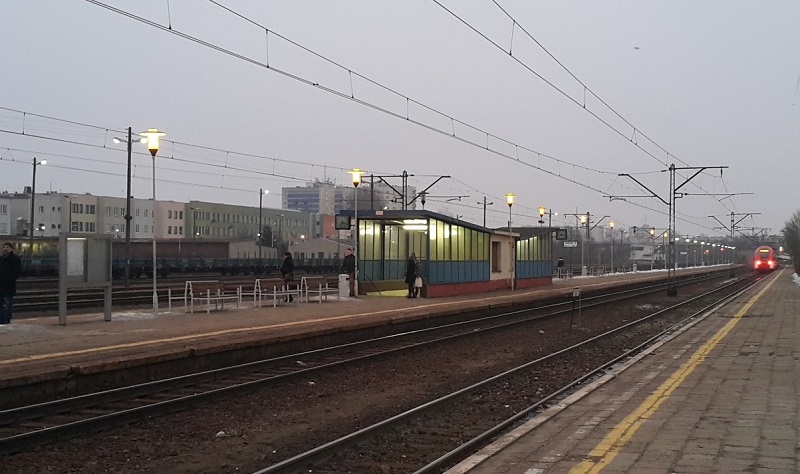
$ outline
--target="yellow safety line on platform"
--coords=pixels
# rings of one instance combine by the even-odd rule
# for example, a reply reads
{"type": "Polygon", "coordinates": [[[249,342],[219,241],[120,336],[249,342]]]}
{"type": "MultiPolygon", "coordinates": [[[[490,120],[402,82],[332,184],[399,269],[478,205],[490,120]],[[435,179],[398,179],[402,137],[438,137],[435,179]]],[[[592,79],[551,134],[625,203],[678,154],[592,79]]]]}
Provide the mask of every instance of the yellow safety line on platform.
{"type": "MultiPolygon", "coordinates": [[[[173,342],[177,342],[201,338],[228,335],[259,330],[283,328],[321,322],[340,320],[412,310],[416,308],[428,308],[440,306],[446,306],[463,303],[463,301],[419,305],[405,308],[396,308],[378,311],[330,317],[260,326],[232,329],[168,338],[97,347],[86,349],[28,356],[0,361],[0,366],[8,365],[23,362],[28,362],[68,356],[89,354],[107,351],[173,342]]],[[[509,297],[518,296],[519,294],[498,297],[474,299],[469,301],[479,301],[509,297]]]]}
{"type": "Polygon", "coordinates": [[[776,281],[777,275],[759,292],[746,303],[729,322],[724,325],[713,337],[697,350],[694,354],[633,412],[613,428],[609,434],[589,453],[589,457],[571,469],[570,474],[597,473],[610,464],[632,438],[636,432],[657,410],[668,399],[671,394],[705,359],[718,343],[722,341],[753,305],[772,285],[776,281]]]}

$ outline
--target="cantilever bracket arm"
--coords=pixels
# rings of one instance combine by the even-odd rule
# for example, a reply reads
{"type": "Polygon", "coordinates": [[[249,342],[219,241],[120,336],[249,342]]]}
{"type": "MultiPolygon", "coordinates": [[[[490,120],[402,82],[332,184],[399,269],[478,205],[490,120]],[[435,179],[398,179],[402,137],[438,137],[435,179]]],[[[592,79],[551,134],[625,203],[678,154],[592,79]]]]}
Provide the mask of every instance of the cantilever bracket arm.
{"type": "MultiPolygon", "coordinates": [[[[384,179],[384,177],[380,176],[374,176],[379,179],[379,181],[384,183],[385,184],[391,189],[401,198],[403,198],[403,193],[399,191],[391,184],[384,179]]],[[[397,176],[393,176],[391,177],[395,177],[397,176]]]]}
{"type": "Polygon", "coordinates": [[[438,178],[432,183],[422,191],[418,192],[413,199],[410,200],[406,205],[406,206],[410,206],[412,204],[421,196],[427,193],[428,190],[441,180],[445,178],[450,178],[452,177],[448,175],[446,176],[441,176],[438,178]]]}
{"type": "Polygon", "coordinates": [[[598,225],[606,218],[611,217],[608,215],[606,215],[604,216],[598,220],[596,222],[589,230],[592,230],[598,225]]]}
{"type": "MultiPolygon", "coordinates": [[[[624,176],[628,177],[635,182],[641,187],[652,194],[649,196],[643,196],[646,197],[654,197],[658,199],[666,205],[670,204],[638,180],[629,174],[625,173],[622,173],[617,176],[624,176]]],[[[630,196],[633,197],[639,197],[637,196],[630,196]]]]}
{"type": "Polygon", "coordinates": [[[692,167],[686,167],[674,168],[675,170],[682,169],[680,170],[686,169],[686,170],[690,169],[694,169],[697,171],[693,175],[688,178],[680,185],[674,188],[673,192],[677,192],[678,190],[689,182],[695,177],[702,172],[707,169],[720,169],[720,170],[728,168],[728,166],[715,166],[713,167],[698,167],[700,168],[692,167]]]}
{"type": "Polygon", "coordinates": [[[654,197],[651,195],[604,195],[601,197],[608,198],[609,198],[610,201],[617,200],[627,201],[627,198],[647,198],[654,197]]]}
{"type": "Polygon", "coordinates": [[[743,217],[737,221],[735,222],[734,226],[735,226],[741,222],[749,216],[758,215],[762,213],[745,213],[747,214],[743,214],[743,217]]]}
{"type": "Polygon", "coordinates": [[[712,218],[718,222],[723,228],[729,232],[732,230],[723,223],[715,216],[711,215],[713,216],[707,216],[711,218],[712,218]]]}

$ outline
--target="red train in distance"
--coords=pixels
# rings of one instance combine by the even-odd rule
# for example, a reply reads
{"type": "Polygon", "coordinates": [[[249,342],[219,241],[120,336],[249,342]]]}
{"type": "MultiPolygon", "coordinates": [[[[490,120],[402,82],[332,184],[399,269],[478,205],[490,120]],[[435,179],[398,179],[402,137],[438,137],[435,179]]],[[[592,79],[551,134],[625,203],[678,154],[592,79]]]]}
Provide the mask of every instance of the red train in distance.
{"type": "Polygon", "coordinates": [[[753,267],[754,271],[761,273],[767,273],[773,271],[779,267],[779,261],[775,254],[774,248],[767,246],[761,246],[756,249],[754,254],[753,267]]]}

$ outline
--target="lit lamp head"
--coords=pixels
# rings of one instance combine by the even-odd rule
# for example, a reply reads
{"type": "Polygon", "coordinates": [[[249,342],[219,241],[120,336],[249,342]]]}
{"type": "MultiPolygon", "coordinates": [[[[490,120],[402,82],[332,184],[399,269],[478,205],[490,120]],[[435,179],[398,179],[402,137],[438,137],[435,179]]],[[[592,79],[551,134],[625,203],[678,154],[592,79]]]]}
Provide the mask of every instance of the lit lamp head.
{"type": "MultiPolygon", "coordinates": [[[[154,128],[150,128],[146,131],[138,134],[145,139],[147,144],[149,150],[154,159],[159,149],[159,137],[165,136],[167,134],[154,128]]],[[[143,143],[145,140],[142,140],[143,143]]]]}
{"type": "Polygon", "coordinates": [[[538,208],[539,216],[539,222],[540,224],[544,224],[544,222],[543,218],[546,212],[546,208],[542,206],[538,208]]]}
{"type": "Polygon", "coordinates": [[[512,206],[514,202],[515,194],[512,193],[504,194],[507,201],[508,206],[510,207],[512,206]]]}
{"type": "Polygon", "coordinates": [[[655,235],[655,228],[651,228],[649,231],[650,235],[653,236],[655,235]]]}
{"type": "Polygon", "coordinates": [[[609,226],[611,230],[613,230],[615,226],[615,223],[612,219],[609,223],[609,226]]]}
{"type": "Polygon", "coordinates": [[[357,168],[354,169],[348,172],[352,176],[352,180],[354,187],[358,187],[361,182],[361,176],[365,173],[364,171],[357,168]]]}
{"type": "Polygon", "coordinates": [[[587,218],[587,216],[585,215],[581,215],[580,218],[580,222],[582,226],[588,225],[587,218]]]}

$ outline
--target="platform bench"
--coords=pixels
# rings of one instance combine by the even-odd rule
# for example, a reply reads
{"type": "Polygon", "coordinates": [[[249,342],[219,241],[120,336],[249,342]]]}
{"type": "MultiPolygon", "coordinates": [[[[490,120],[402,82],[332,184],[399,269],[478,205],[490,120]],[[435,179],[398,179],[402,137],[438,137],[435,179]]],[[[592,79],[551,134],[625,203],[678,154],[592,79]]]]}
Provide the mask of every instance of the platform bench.
{"type": "MultiPolygon", "coordinates": [[[[206,312],[209,313],[211,309],[212,302],[215,308],[224,310],[224,305],[226,301],[235,302],[238,311],[241,304],[241,288],[238,287],[234,290],[227,289],[222,283],[216,280],[205,280],[203,281],[188,281],[185,283],[183,296],[184,304],[184,311],[194,313],[194,302],[203,303],[206,305],[206,312]]],[[[172,295],[172,289],[168,290],[169,309],[171,312],[171,301],[180,299],[180,297],[172,295]]]]}
{"type": "Polygon", "coordinates": [[[270,288],[274,287],[274,285],[282,285],[282,280],[273,278],[271,279],[256,279],[252,291],[241,289],[241,296],[253,297],[254,307],[259,307],[261,302],[262,296],[265,292],[271,294],[270,288]]]}
{"type": "Polygon", "coordinates": [[[302,277],[301,282],[300,291],[306,302],[310,302],[310,296],[314,295],[319,298],[320,303],[327,299],[328,295],[336,295],[339,300],[339,288],[330,287],[327,279],[320,277],[302,277]]]}
{"type": "Polygon", "coordinates": [[[299,287],[291,288],[286,285],[277,286],[273,286],[272,291],[262,291],[259,295],[259,299],[258,306],[262,306],[264,300],[272,299],[273,307],[276,307],[278,303],[290,302],[290,298],[295,302],[299,303],[301,300],[301,292],[299,287]]]}

